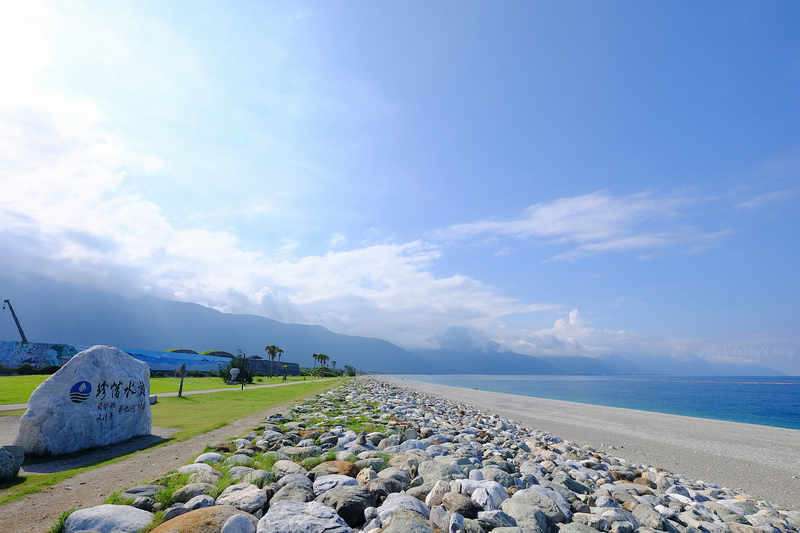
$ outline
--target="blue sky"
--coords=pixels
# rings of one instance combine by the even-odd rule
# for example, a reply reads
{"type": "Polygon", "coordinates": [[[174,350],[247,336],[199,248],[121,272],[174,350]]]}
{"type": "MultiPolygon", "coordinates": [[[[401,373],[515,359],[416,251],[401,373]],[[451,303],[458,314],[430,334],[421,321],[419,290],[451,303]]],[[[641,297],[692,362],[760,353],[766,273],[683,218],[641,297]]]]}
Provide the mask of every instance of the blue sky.
{"type": "Polygon", "coordinates": [[[756,361],[800,374],[800,290],[798,260],[800,145],[800,6],[793,2],[506,2],[397,2],[192,2],[30,2],[0,6],[0,191],[0,266],[8,273],[30,272],[125,294],[150,294],[293,322],[321,324],[337,332],[383,338],[407,348],[437,348],[448,333],[467,332],[478,347],[489,341],[529,355],[699,355],[714,361],[756,361]]]}

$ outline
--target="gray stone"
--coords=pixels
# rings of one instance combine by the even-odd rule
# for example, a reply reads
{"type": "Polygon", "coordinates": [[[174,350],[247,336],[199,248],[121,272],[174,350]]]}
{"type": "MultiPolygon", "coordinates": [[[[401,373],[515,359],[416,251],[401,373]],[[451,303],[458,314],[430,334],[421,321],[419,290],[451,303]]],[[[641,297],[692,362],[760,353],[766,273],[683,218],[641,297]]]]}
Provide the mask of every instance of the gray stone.
{"type": "Polygon", "coordinates": [[[156,504],[156,502],[153,498],[145,497],[137,497],[131,505],[136,508],[149,512],[153,512],[156,504]]]}
{"type": "Polygon", "coordinates": [[[515,519],[518,525],[523,528],[539,533],[549,533],[551,530],[550,522],[547,516],[532,500],[524,498],[510,498],[501,503],[500,509],[515,519]]]}
{"type": "Polygon", "coordinates": [[[401,509],[413,511],[428,519],[430,515],[430,510],[424,503],[413,497],[406,494],[398,493],[393,493],[388,495],[383,504],[377,508],[378,517],[382,523],[386,524],[394,512],[401,509]]]}
{"type": "Polygon", "coordinates": [[[227,465],[241,465],[248,466],[253,463],[253,459],[247,455],[242,453],[238,453],[228,457],[224,459],[223,463],[227,465]]]}
{"type": "Polygon", "coordinates": [[[254,469],[246,466],[234,466],[229,469],[228,473],[233,481],[237,481],[241,479],[247,475],[255,471],[254,469]]]}
{"type": "Polygon", "coordinates": [[[189,510],[194,510],[214,506],[216,502],[214,498],[206,494],[202,494],[194,497],[185,503],[183,507],[189,510]]]}
{"type": "Polygon", "coordinates": [[[0,481],[9,480],[17,475],[25,457],[25,451],[23,447],[19,446],[4,446],[0,448],[0,481]]]}
{"type": "Polygon", "coordinates": [[[212,471],[214,470],[212,466],[204,462],[200,462],[198,463],[194,463],[187,465],[182,466],[175,470],[179,473],[195,473],[199,472],[212,471]]]}
{"type": "Polygon", "coordinates": [[[139,497],[148,497],[153,498],[157,493],[166,488],[164,485],[143,484],[145,485],[138,485],[128,489],[119,494],[119,498],[123,500],[130,499],[135,499],[139,497]]]}
{"type": "Polygon", "coordinates": [[[148,365],[113,347],[95,346],[74,356],[58,371],[37,387],[30,397],[27,410],[20,420],[19,431],[13,444],[23,447],[28,455],[63,454],[108,445],[143,435],[149,435],[151,431],[151,414],[149,401],[150,373],[148,365]]]}
{"type": "Polygon", "coordinates": [[[263,510],[267,502],[267,496],[265,491],[250,483],[240,483],[227,487],[216,499],[216,505],[230,505],[236,508],[259,517],[263,510]]]}
{"type": "Polygon", "coordinates": [[[255,527],[259,521],[256,518],[237,509],[231,506],[214,506],[212,507],[200,508],[169,519],[165,519],[163,523],[155,528],[151,533],[219,533],[230,518],[231,516],[238,515],[245,517],[255,527]]]}
{"type": "Polygon", "coordinates": [[[461,514],[457,513],[451,513],[448,528],[448,533],[465,533],[465,522],[464,518],[461,514]]]}
{"type": "Polygon", "coordinates": [[[257,529],[257,533],[353,533],[353,531],[341,517],[332,509],[318,502],[309,502],[281,501],[271,506],[267,513],[260,519],[257,529]]]}
{"type": "Polygon", "coordinates": [[[314,500],[334,509],[345,521],[350,527],[357,528],[362,526],[366,520],[371,519],[377,516],[377,512],[374,508],[376,501],[376,495],[363,486],[357,485],[355,486],[339,486],[326,491],[314,500]],[[370,518],[367,517],[367,510],[371,508],[370,518]]]}
{"type": "Polygon", "coordinates": [[[172,501],[175,502],[185,503],[187,502],[196,496],[204,494],[211,494],[217,492],[217,486],[205,483],[193,483],[183,486],[175,491],[172,496],[172,501]]]}
{"type": "Polygon", "coordinates": [[[353,478],[345,475],[337,474],[329,474],[316,479],[313,484],[313,491],[316,497],[331,489],[341,486],[349,486],[358,485],[358,482],[353,478]]]}
{"type": "Polygon", "coordinates": [[[641,503],[634,508],[633,513],[640,525],[654,529],[663,530],[665,525],[665,520],[663,516],[650,505],[645,503],[641,503]]]}
{"type": "Polygon", "coordinates": [[[470,498],[459,493],[449,492],[442,497],[442,504],[450,514],[457,513],[466,518],[475,519],[477,516],[478,512],[483,510],[480,506],[470,498]]]}
{"type": "Polygon", "coordinates": [[[451,491],[450,484],[444,480],[438,480],[434,485],[431,490],[427,495],[425,499],[426,505],[431,508],[442,504],[442,499],[445,494],[451,491]]]}
{"type": "Polygon", "coordinates": [[[392,515],[388,524],[383,527],[380,533],[434,533],[434,529],[428,520],[416,512],[408,510],[399,510],[392,515]]]}
{"type": "Polygon", "coordinates": [[[489,530],[500,527],[515,527],[518,525],[515,519],[503,511],[497,510],[492,510],[490,511],[482,511],[478,513],[477,518],[478,523],[485,529],[489,530]]]}
{"type": "Polygon", "coordinates": [[[65,533],[74,533],[85,530],[97,530],[103,532],[136,533],[140,530],[151,525],[155,516],[149,512],[126,505],[113,505],[105,504],[99,506],[75,511],[66,520],[64,526],[65,533]]]}
{"type": "Polygon", "coordinates": [[[223,475],[221,472],[212,469],[207,471],[205,470],[197,472],[190,474],[188,479],[188,483],[197,483],[216,484],[223,475]]]}
{"type": "Polygon", "coordinates": [[[305,468],[298,464],[290,460],[277,460],[273,466],[273,470],[285,474],[304,474],[307,472],[305,468]]]}
{"type": "Polygon", "coordinates": [[[268,471],[258,469],[260,470],[255,470],[245,475],[242,479],[243,482],[247,482],[256,485],[261,488],[266,484],[274,480],[275,476],[268,471]]]}
{"type": "Polygon", "coordinates": [[[308,486],[292,483],[280,488],[270,499],[270,505],[273,505],[278,502],[283,501],[308,502],[314,500],[315,496],[312,488],[308,486]]]}
{"type": "Polygon", "coordinates": [[[241,514],[237,514],[230,517],[224,524],[220,533],[256,533],[256,528],[246,516],[241,514]]]}
{"type": "Polygon", "coordinates": [[[580,523],[573,522],[565,524],[560,524],[558,529],[559,533],[597,533],[597,530],[587,525],[580,523]]]}
{"type": "Polygon", "coordinates": [[[178,503],[165,510],[162,519],[167,522],[182,515],[190,513],[192,510],[185,507],[182,504],[178,503]]]}
{"type": "Polygon", "coordinates": [[[446,530],[449,526],[449,521],[450,519],[449,514],[442,505],[437,505],[430,508],[430,512],[429,519],[432,525],[436,528],[440,530],[446,530]]]}
{"type": "Polygon", "coordinates": [[[223,459],[223,455],[219,453],[215,452],[208,452],[202,454],[196,458],[194,462],[197,463],[213,462],[215,463],[220,461],[223,459]]]}

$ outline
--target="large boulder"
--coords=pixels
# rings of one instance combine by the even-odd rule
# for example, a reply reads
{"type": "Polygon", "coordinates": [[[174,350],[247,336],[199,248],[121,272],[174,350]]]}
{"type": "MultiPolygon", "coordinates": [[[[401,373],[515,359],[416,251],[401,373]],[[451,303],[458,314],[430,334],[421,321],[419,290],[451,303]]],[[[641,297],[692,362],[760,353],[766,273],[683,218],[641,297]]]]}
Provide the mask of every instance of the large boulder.
{"type": "Polygon", "coordinates": [[[105,504],[90,508],[77,510],[68,517],[64,524],[64,533],[73,533],[88,530],[95,530],[101,533],[136,533],[140,530],[151,525],[154,519],[154,514],[128,505],[113,505],[105,504]]]}
{"type": "Polygon", "coordinates": [[[197,509],[174,518],[161,524],[154,529],[151,533],[221,533],[222,529],[230,518],[237,515],[245,516],[255,527],[258,522],[256,518],[231,506],[223,505],[197,509]]]}
{"type": "Polygon", "coordinates": [[[258,522],[257,533],[353,533],[353,531],[341,517],[331,508],[317,502],[310,502],[306,503],[293,501],[281,501],[271,506],[267,513],[258,522]]]}
{"type": "Polygon", "coordinates": [[[137,360],[115,347],[96,346],[74,356],[58,371],[42,383],[31,395],[26,413],[21,417],[19,431],[14,444],[23,447],[28,455],[62,454],[111,444],[142,435],[150,435],[151,425],[149,368],[146,363],[137,360]]]}

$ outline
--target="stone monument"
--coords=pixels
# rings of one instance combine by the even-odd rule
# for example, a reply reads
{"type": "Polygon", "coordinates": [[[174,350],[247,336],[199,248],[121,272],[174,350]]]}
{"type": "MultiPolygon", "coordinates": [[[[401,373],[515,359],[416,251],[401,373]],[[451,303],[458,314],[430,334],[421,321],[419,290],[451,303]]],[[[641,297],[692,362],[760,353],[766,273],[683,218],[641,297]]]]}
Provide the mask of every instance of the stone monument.
{"type": "Polygon", "coordinates": [[[26,413],[21,417],[19,431],[14,444],[23,447],[27,455],[63,454],[115,443],[138,436],[150,434],[151,426],[149,366],[117,348],[105,346],[95,346],[74,356],[58,371],[42,383],[31,395],[26,413]]]}

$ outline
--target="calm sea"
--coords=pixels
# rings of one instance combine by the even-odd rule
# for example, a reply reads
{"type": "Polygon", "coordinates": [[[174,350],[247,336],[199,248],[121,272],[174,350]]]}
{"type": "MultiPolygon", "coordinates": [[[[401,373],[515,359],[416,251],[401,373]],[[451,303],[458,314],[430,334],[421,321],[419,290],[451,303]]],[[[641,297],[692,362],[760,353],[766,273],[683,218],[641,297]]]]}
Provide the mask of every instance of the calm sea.
{"type": "Polygon", "coordinates": [[[591,404],[627,408],[648,411],[796,429],[800,429],[800,377],[695,377],[661,376],[561,376],[539,375],[507,376],[481,375],[396,375],[397,378],[458,387],[591,404]]]}

